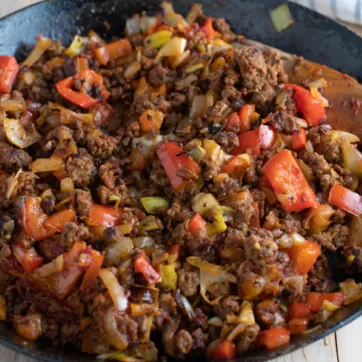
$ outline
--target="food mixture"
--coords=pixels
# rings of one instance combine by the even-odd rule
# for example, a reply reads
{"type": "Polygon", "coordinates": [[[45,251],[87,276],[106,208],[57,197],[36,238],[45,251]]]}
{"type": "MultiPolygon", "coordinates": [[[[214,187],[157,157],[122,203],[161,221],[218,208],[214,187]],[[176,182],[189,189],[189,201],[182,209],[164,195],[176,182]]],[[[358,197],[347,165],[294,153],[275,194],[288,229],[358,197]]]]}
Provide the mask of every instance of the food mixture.
{"type": "Polygon", "coordinates": [[[162,13],[155,16],[135,15],[126,22],[126,37],[107,43],[92,30],[87,37],[76,35],[69,47],[40,35],[29,57],[19,65],[13,56],[0,56],[0,319],[12,324],[18,334],[29,340],[47,339],[55,345],[72,345],[86,353],[121,361],[153,361],[170,356],[179,360],[200,354],[212,359],[221,359],[243,354],[252,349],[273,349],[289,343],[295,334],[307,333],[316,328],[337,310],[362,296],[361,285],[350,279],[338,280],[332,272],[347,276],[362,270],[361,218],[362,202],[359,180],[362,176],[362,156],[357,135],[330,128],[326,114],[327,100],[322,96],[327,80],[306,81],[301,85],[290,84],[278,54],[242,44],[243,37],[232,32],[225,19],[204,16],[200,5],[195,4],[186,18],[176,13],[169,3],[162,3],[162,13]]]}

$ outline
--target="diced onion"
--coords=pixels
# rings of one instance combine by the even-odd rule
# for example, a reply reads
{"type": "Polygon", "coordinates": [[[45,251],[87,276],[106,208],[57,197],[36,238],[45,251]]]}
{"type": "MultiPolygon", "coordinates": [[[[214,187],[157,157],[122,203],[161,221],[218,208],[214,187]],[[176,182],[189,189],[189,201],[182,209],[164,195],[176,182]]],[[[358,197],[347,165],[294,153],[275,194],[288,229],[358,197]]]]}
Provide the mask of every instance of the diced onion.
{"type": "Polygon", "coordinates": [[[37,142],[41,139],[41,135],[38,133],[33,124],[31,125],[31,129],[25,129],[21,121],[22,120],[15,119],[5,118],[4,123],[4,128],[7,138],[11,143],[20,148],[26,148],[33,144],[37,142]]]}
{"type": "Polygon", "coordinates": [[[144,209],[150,214],[158,213],[157,212],[158,209],[166,209],[168,206],[168,201],[165,199],[161,197],[144,197],[140,199],[144,209]]]}
{"type": "Polygon", "coordinates": [[[70,177],[66,177],[60,181],[60,188],[62,192],[72,192],[74,189],[74,185],[73,181],[70,177]]]}
{"type": "Polygon", "coordinates": [[[278,7],[270,11],[270,16],[274,27],[277,32],[282,32],[294,23],[294,21],[287,4],[283,4],[278,7]]]}
{"type": "Polygon", "coordinates": [[[64,161],[60,159],[56,158],[47,158],[49,159],[44,158],[40,158],[36,160],[30,165],[30,169],[34,172],[45,172],[56,171],[60,170],[64,168],[64,161]]]}
{"type": "Polygon", "coordinates": [[[40,36],[34,48],[26,59],[21,65],[21,67],[27,66],[30,67],[40,59],[40,58],[46,50],[48,50],[53,43],[51,39],[44,38],[40,36]]]}
{"type": "Polygon", "coordinates": [[[62,253],[61,255],[60,255],[49,263],[43,265],[35,270],[33,274],[35,278],[39,278],[46,277],[55,273],[62,271],[63,269],[64,261],[62,253]]]}
{"type": "Polygon", "coordinates": [[[187,22],[190,26],[194,24],[197,18],[203,14],[203,9],[201,4],[197,3],[196,3],[192,5],[191,9],[186,18],[186,19],[187,22]]]}
{"type": "Polygon", "coordinates": [[[310,82],[309,85],[310,88],[323,88],[328,86],[327,82],[324,78],[320,78],[320,79],[310,82]]]}
{"type": "Polygon", "coordinates": [[[329,136],[331,142],[336,142],[340,143],[344,141],[347,141],[351,143],[355,143],[360,142],[360,141],[359,137],[354,134],[348,132],[337,130],[332,130],[328,132],[328,136],[329,136]]]}
{"type": "Polygon", "coordinates": [[[190,50],[186,50],[185,52],[178,56],[174,57],[170,57],[169,61],[172,69],[175,69],[185,61],[190,55],[190,50]]]}
{"type": "Polygon", "coordinates": [[[124,75],[124,76],[126,79],[130,79],[136,75],[140,70],[141,68],[141,64],[137,61],[133,61],[135,62],[130,63],[125,70],[124,75]]]}
{"type": "Polygon", "coordinates": [[[292,238],[295,246],[300,245],[306,242],[305,238],[301,235],[297,233],[294,233],[292,234],[291,235],[292,238]]]}
{"type": "Polygon", "coordinates": [[[65,50],[65,55],[69,56],[70,57],[81,54],[84,51],[88,41],[88,39],[84,37],[78,36],[80,35],[75,35],[72,42],[69,47],[65,50]]]}
{"type": "Polygon", "coordinates": [[[187,40],[183,38],[179,37],[174,37],[162,47],[157,55],[156,59],[158,59],[164,56],[169,56],[176,57],[182,55],[184,52],[187,44],[187,40]]]}
{"type": "Polygon", "coordinates": [[[155,49],[159,49],[160,48],[164,45],[169,42],[172,36],[172,32],[168,30],[160,30],[148,36],[145,40],[146,44],[155,49]]]}
{"type": "Polygon", "coordinates": [[[303,128],[308,128],[308,123],[306,122],[307,121],[301,118],[295,117],[294,119],[297,125],[303,128]]]}
{"type": "Polygon", "coordinates": [[[343,166],[350,171],[356,176],[359,178],[362,178],[362,154],[356,147],[346,140],[343,140],[340,145],[342,153],[343,159],[343,166]]]}
{"type": "Polygon", "coordinates": [[[128,304],[128,300],[124,292],[123,288],[119,283],[117,279],[113,273],[110,270],[106,269],[102,269],[99,271],[99,275],[103,282],[107,288],[114,303],[120,311],[125,311],[127,308],[128,304]]]}

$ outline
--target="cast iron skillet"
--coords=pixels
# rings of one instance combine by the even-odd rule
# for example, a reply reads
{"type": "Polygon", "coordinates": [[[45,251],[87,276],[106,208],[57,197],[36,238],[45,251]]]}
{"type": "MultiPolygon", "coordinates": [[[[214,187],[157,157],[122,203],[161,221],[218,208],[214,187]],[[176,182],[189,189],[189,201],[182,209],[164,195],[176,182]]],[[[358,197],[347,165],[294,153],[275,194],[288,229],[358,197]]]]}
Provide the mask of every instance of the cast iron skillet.
{"type": "MultiPolygon", "coordinates": [[[[245,35],[251,39],[260,41],[277,48],[335,68],[358,79],[362,79],[362,39],[342,26],[318,14],[294,4],[288,4],[296,22],[292,27],[279,34],[274,31],[269,16],[269,10],[286,1],[280,0],[226,0],[217,2],[212,0],[198,0],[204,7],[206,14],[227,19],[236,33],[245,35]]],[[[83,33],[92,28],[107,39],[114,35],[118,36],[122,33],[126,18],[144,9],[154,13],[159,10],[158,0],[50,0],[20,11],[0,20],[0,54],[15,55],[21,60],[32,46],[38,33],[56,39],[60,39],[65,43],[69,42],[75,33],[83,33]]],[[[235,361],[255,362],[264,361],[286,354],[326,336],[360,316],[362,312],[362,300],[338,311],[323,325],[312,333],[295,338],[288,346],[269,352],[260,350],[243,356],[235,361]]],[[[0,343],[21,353],[44,361],[94,361],[94,358],[78,352],[70,347],[62,349],[51,346],[48,341],[27,342],[5,324],[0,324],[0,343]]],[[[176,11],[186,14],[195,0],[173,0],[176,11]]],[[[344,278],[337,273],[336,278],[344,278]]],[[[191,357],[187,361],[194,361],[191,357]]]]}

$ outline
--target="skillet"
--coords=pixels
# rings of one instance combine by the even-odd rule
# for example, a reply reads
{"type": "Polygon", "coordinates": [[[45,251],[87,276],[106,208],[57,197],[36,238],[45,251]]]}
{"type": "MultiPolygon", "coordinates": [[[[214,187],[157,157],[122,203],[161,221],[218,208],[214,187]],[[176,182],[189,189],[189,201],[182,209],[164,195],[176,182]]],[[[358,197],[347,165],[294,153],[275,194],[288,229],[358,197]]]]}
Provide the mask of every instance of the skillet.
{"type": "MultiPolygon", "coordinates": [[[[281,33],[275,33],[270,20],[269,11],[282,3],[282,0],[197,0],[204,5],[205,13],[215,17],[226,17],[236,34],[244,34],[249,38],[326,65],[361,80],[362,76],[362,65],[360,61],[362,53],[362,39],[336,22],[295,4],[288,4],[295,21],[293,26],[281,33]]],[[[68,43],[75,33],[85,33],[92,28],[106,39],[121,35],[127,18],[133,14],[145,10],[154,13],[159,11],[158,0],[49,0],[20,11],[0,20],[0,54],[15,54],[20,61],[32,46],[38,33],[68,43]]],[[[334,313],[320,328],[308,334],[297,336],[289,345],[271,352],[259,350],[234,359],[234,361],[256,362],[269,360],[286,354],[324,337],[357,318],[362,314],[362,299],[334,313]]],[[[40,360],[52,361],[95,361],[94,357],[90,357],[80,353],[69,347],[64,349],[53,347],[46,341],[26,341],[5,324],[0,323],[0,343],[18,352],[40,360]]],[[[357,114],[353,117],[332,120],[334,125],[343,123],[344,127],[361,135],[362,115],[357,114]]],[[[195,1],[187,0],[174,0],[175,11],[185,14],[195,1]]],[[[340,275],[336,275],[336,280],[344,277],[340,275]]]]}

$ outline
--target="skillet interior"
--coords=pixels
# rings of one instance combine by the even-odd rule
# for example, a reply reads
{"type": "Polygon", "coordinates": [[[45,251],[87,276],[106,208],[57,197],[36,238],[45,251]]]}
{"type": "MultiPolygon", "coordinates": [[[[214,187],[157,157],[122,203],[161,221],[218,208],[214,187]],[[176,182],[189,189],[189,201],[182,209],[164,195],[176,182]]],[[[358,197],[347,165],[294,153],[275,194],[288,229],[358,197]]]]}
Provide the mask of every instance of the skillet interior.
{"type": "MultiPolygon", "coordinates": [[[[307,58],[339,70],[361,80],[362,76],[362,65],[360,61],[362,53],[362,39],[342,26],[322,16],[312,12],[295,4],[288,4],[295,20],[294,26],[279,34],[274,31],[269,16],[269,10],[284,2],[280,0],[227,0],[223,1],[197,0],[204,5],[206,14],[219,17],[225,17],[237,34],[244,34],[249,38],[260,41],[272,46],[307,58]]],[[[142,10],[158,11],[158,0],[97,0],[93,1],[81,0],[50,0],[16,13],[0,21],[0,54],[15,54],[21,59],[31,47],[38,33],[63,41],[67,44],[75,33],[83,33],[92,28],[108,39],[113,35],[121,35],[127,17],[142,10]],[[112,26],[108,31],[104,19],[112,26]]],[[[272,352],[260,351],[246,355],[237,360],[248,362],[266,361],[297,349],[325,336],[353,320],[362,314],[362,300],[361,300],[337,312],[320,328],[307,335],[296,338],[290,345],[272,352]]],[[[26,342],[6,325],[0,323],[0,343],[39,360],[56,361],[94,361],[94,359],[69,348],[64,350],[52,347],[47,341],[26,342]]],[[[173,0],[176,11],[186,13],[194,2],[190,0],[173,0]]],[[[360,128],[360,123],[353,126],[360,128]]]]}

